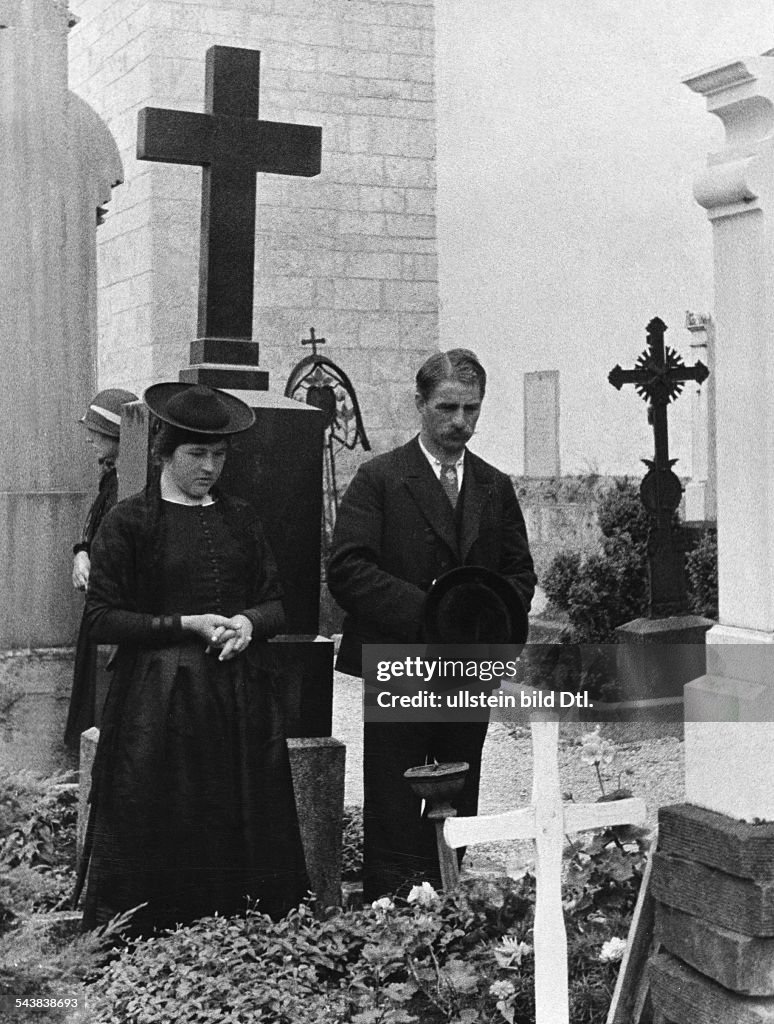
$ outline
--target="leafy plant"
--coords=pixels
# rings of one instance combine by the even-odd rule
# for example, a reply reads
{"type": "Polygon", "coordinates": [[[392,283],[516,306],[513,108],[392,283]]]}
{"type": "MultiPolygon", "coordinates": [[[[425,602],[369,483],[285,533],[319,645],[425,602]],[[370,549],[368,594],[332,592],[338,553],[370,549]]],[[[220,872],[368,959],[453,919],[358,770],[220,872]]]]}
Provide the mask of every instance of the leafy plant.
{"type": "MultiPolygon", "coordinates": [[[[211,918],[126,948],[89,987],[92,1024],[120,1020],[125,1024],[170,1024],[183,1016],[194,1024],[236,1024],[258,1020],[273,1024],[444,1024],[531,1024],[535,1017],[533,935],[536,878],[527,870],[518,878],[464,878],[454,892],[438,893],[427,883],[414,886],[405,900],[383,897],[368,907],[346,912],[305,902],[280,922],[273,922],[252,905],[241,918],[211,918]]],[[[607,1011],[644,860],[644,833],[627,828],[606,829],[569,845],[563,897],[567,925],[572,1019],[583,1024],[598,1024],[607,1011]]],[[[580,757],[594,768],[603,791],[611,785],[605,777],[613,758],[612,748],[595,732],[585,736],[580,757]]],[[[600,798],[612,799],[621,795],[615,791],[600,798]]]]}
{"type": "Polygon", "coordinates": [[[363,854],[363,821],[362,808],[355,805],[349,805],[344,808],[343,821],[342,866],[342,880],[347,881],[359,880],[362,876],[363,854]]]}
{"type": "Polygon", "coordinates": [[[712,619],[718,619],[718,551],[716,534],[710,530],[703,532],[697,544],[686,556],[686,570],[690,586],[690,604],[692,612],[712,619]]]}
{"type": "Polygon", "coordinates": [[[55,909],[63,904],[73,887],[78,788],[70,772],[47,779],[29,771],[5,771],[0,774],[0,907],[5,907],[7,920],[12,919],[14,912],[55,909]]]}
{"type": "Polygon", "coordinates": [[[548,599],[557,609],[567,609],[569,602],[569,593],[579,574],[582,556],[579,551],[571,550],[559,551],[553,559],[541,583],[548,599]]]}

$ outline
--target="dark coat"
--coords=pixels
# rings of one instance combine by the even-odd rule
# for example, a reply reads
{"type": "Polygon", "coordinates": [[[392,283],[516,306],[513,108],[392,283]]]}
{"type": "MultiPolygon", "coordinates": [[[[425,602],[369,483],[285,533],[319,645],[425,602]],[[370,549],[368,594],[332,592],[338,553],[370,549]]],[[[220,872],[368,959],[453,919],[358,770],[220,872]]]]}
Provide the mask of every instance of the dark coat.
{"type": "Polygon", "coordinates": [[[328,587],[346,613],[337,669],[355,675],[362,675],[361,643],[420,643],[425,595],[435,578],[460,565],[480,565],[500,573],[511,581],[529,610],[536,581],[526,535],[524,519],[510,478],[472,453],[466,451],[463,485],[457,517],[416,439],[361,466],[348,489],[339,508],[328,570],[328,587]]]}

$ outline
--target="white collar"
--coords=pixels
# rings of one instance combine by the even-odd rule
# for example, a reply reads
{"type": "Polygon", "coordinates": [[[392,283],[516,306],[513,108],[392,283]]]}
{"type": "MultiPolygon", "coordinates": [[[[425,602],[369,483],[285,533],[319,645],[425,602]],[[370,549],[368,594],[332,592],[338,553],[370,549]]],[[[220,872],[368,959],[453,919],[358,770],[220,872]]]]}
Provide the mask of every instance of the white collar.
{"type": "Polygon", "coordinates": [[[438,471],[445,465],[453,465],[458,470],[462,467],[465,458],[466,450],[464,448],[459,458],[452,463],[448,461],[444,462],[432,455],[423,443],[419,434],[417,438],[421,450],[433,467],[437,467],[438,471]]]}

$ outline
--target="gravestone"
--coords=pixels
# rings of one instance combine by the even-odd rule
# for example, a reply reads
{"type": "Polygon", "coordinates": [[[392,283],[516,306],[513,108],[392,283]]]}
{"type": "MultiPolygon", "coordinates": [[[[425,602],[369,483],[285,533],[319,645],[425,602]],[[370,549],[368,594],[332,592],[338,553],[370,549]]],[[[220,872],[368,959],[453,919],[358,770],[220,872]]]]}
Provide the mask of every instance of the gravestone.
{"type": "Polygon", "coordinates": [[[658,933],[664,950],[649,965],[654,1005],[661,1018],[677,1024],[697,1020],[731,1022],[774,1020],[774,792],[771,778],[774,736],[774,591],[771,585],[774,561],[769,488],[774,477],[774,423],[767,389],[771,359],[771,297],[774,292],[774,159],[770,140],[774,130],[774,49],[759,58],[734,60],[685,79],[686,86],[706,99],[708,110],[720,118],[727,132],[723,147],[709,157],[707,170],[695,181],[694,196],[712,221],[715,265],[717,502],[719,565],[719,621],[707,634],[707,672],[685,686],[686,805],[660,810],[659,849],[653,876],[658,933]]]}
{"type": "Polygon", "coordinates": [[[537,371],[524,374],[524,475],[533,478],[554,478],[560,476],[559,418],[559,371],[537,371]]]}
{"type": "MultiPolygon", "coordinates": [[[[712,624],[710,620],[689,613],[685,569],[685,533],[674,520],[682,495],[682,484],[671,468],[678,461],[669,457],[667,407],[681,392],[687,381],[704,382],[709,372],[701,362],[685,367],[680,356],[663,342],[666,326],[657,316],[647,326],[647,345],[633,369],[624,370],[618,365],[609,373],[609,382],[619,390],[626,384],[633,384],[641,397],[648,402],[648,419],[653,428],[655,453],[653,460],[643,460],[649,469],[640,487],[640,497],[650,516],[647,551],[648,569],[649,614],[618,627],[616,657],[618,684],[624,701],[643,701],[680,697],[684,684],[705,670],[704,635],[712,624]]],[[[649,718],[647,704],[641,712],[649,718]]]]}
{"type": "Polygon", "coordinates": [[[72,546],[80,536],[83,520],[97,487],[95,467],[77,420],[96,390],[96,227],[115,186],[122,178],[121,162],[110,132],[90,107],[68,90],[67,37],[73,21],[63,0],[19,0],[0,4],[0,210],[5,242],[0,253],[0,323],[4,371],[0,378],[0,406],[4,411],[0,474],[0,563],[3,567],[3,584],[0,588],[0,693],[3,706],[15,692],[23,695],[6,716],[0,749],[0,762],[48,771],[63,763],[62,736],[72,675],[72,651],[83,601],[71,586],[72,546]]]}
{"type": "Polygon", "coordinates": [[[695,384],[692,395],[692,454],[691,477],[685,488],[685,522],[696,526],[713,525],[716,521],[715,390],[715,325],[710,315],[686,312],[686,328],[691,336],[690,347],[696,359],[704,361],[711,372],[705,382],[695,384]]]}

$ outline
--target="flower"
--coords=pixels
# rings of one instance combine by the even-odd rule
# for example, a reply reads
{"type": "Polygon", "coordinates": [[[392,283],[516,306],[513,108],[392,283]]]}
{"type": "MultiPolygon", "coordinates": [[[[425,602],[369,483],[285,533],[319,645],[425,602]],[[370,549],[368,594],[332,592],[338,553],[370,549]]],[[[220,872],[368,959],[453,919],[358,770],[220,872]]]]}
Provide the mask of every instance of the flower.
{"type": "Polygon", "coordinates": [[[414,885],[407,896],[407,903],[416,903],[420,906],[424,907],[429,906],[438,900],[438,895],[436,891],[430,883],[425,881],[418,885],[414,885]]]}
{"type": "Polygon", "coordinates": [[[581,741],[582,746],[581,753],[581,760],[588,765],[610,764],[614,756],[614,750],[611,744],[602,738],[599,732],[599,725],[595,730],[582,736],[581,741]]]}
{"type": "Polygon", "coordinates": [[[613,937],[605,942],[601,948],[598,959],[602,962],[616,962],[621,959],[627,947],[627,941],[619,937],[613,937]]]}
{"type": "Polygon", "coordinates": [[[386,914],[390,911],[394,909],[394,904],[389,897],[385,896],[372,902],[371,907],[382,915],[386,914]]]}
{"type": "Polygon", "coordinates": [[[522,957],[532,951],[532,947],[526,943],[522,942],[511,936],[504,936],[501,940],[500,946],[493,950],[494,955],[499,967],[503,969],[518,969],[521,965],[522,957]]]}
{"type": "Polygon", "coordinates": [[[506,999],[515,994],[515,988],[511,982],[506,980],[501,981],[496,981],[491,984],[488,993],[498,999],[506,999]]]}

